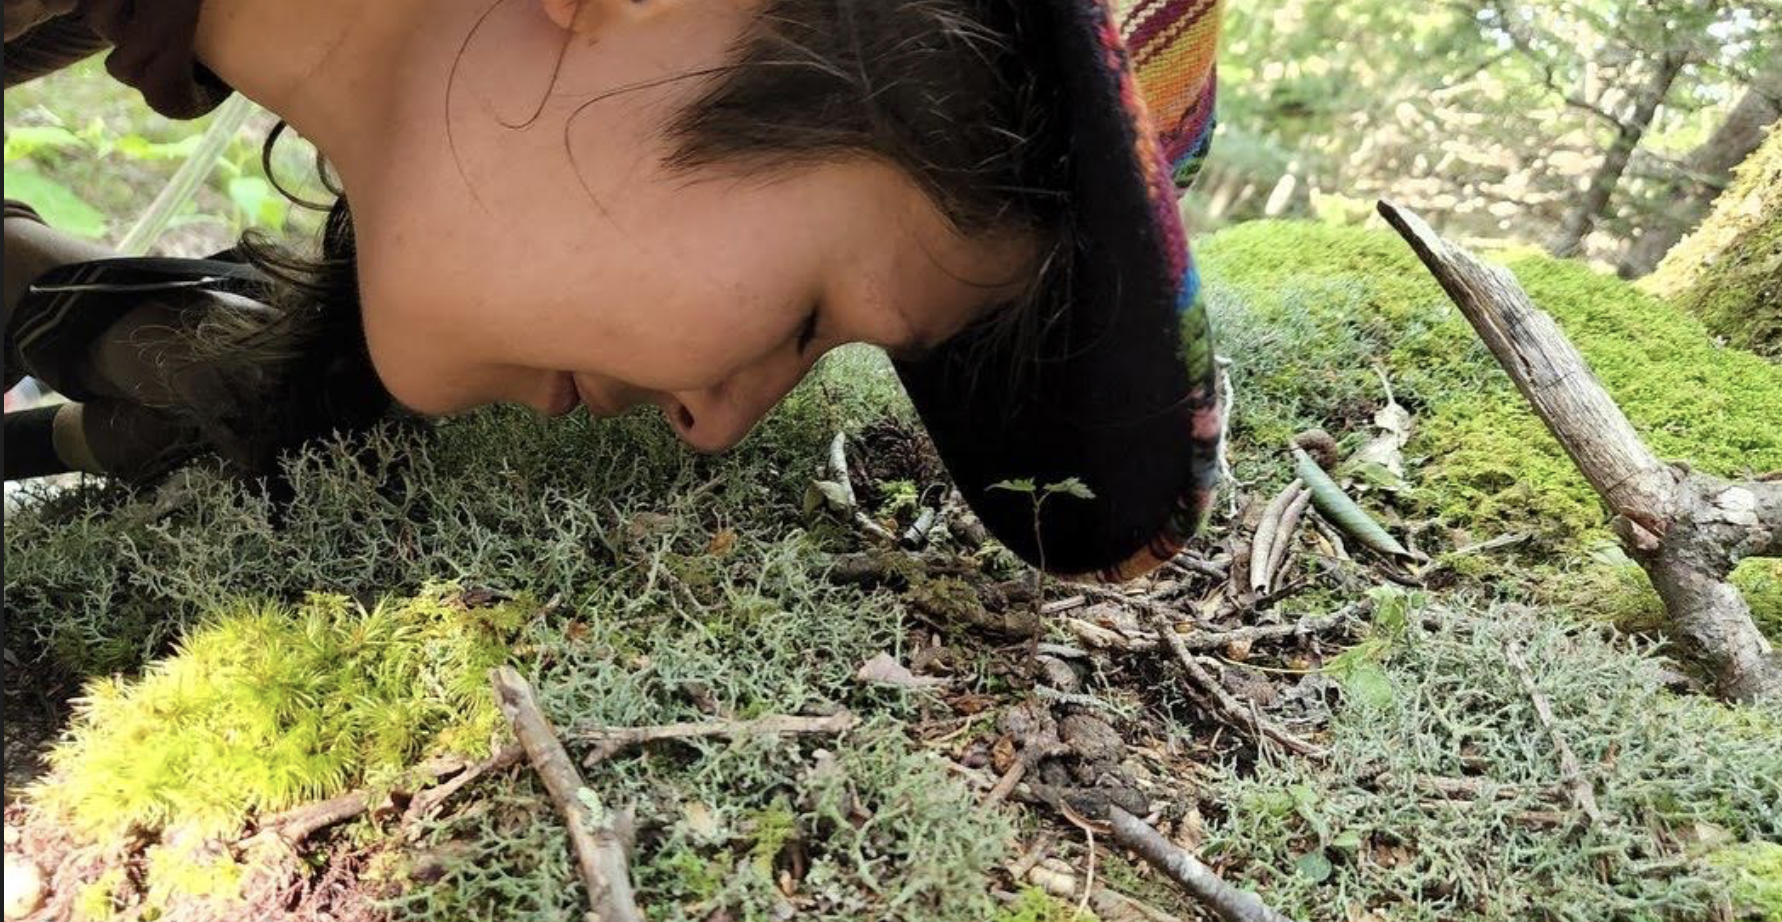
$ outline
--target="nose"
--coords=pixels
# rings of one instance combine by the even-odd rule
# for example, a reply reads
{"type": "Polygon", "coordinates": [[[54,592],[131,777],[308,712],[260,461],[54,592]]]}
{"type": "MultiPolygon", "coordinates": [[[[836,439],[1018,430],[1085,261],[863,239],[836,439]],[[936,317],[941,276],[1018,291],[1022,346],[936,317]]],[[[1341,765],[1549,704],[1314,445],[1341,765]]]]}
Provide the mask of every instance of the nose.
{"type": "Polygon", "coordinates": [[[802,379],[813,363],[801,360],[746,369],[708,388],[670,393],[662,403],[662,409],[671,426],[684,443],[701,453],[719,453],[735,447],[802,379]]]}

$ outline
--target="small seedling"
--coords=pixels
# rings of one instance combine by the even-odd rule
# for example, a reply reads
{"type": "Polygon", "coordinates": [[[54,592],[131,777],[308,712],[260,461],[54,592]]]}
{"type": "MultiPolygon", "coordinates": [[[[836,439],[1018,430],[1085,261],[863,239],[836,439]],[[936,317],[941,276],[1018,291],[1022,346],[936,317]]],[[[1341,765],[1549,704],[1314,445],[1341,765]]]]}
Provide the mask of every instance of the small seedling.
{"type": "MultiPolygon", "coordinates": [[[[1045,593],[1046,565],[1044,543],[1040,525],[1042,509],[1046,501],[1057,495],[1064,495],[1086,500],[1095,498],[1094,492],[1078,478],[1073,477],[1039,486],[1031,477],[1000,481],[989,488],[1028,495],[1032,511],[1032,526],[1039,565],[1033,570],[1032,603],[1033,624],[1042,625],[1041,617],[1045,593]]],[[[1042,631],[1036,628],[1029,645],[1028,665],[1030,679],[1037,663],[1038,643],[1042,631]]]]}

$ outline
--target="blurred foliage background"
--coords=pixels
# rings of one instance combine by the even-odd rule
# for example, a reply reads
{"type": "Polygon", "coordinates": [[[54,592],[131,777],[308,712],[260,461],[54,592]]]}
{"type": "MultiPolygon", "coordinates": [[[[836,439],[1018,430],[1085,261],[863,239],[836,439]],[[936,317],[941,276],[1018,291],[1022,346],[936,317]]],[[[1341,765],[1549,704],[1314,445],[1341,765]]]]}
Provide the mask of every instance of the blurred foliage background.
{"type": "MultiPolygon", "coordinates": [[[[1269,4],[1227,3],[1220,63],[1220,125],[1210,161],[1186,207],[1199,231],[1257,217],[1315,217],[1340,223],[1363,220],[1376,197],[1389,196],[1432,218],[1444,232],[1465,238],[1536,244],[1559,256],[1577,255],[1629,277],[1645,275],[1696,224],[1782,112],[1782,0],[1450,0],[1428,4],[1359,0],[1339,4],[1285,0],[1269,4]]],[[[68,230],[117,242],[192,151],[211,119],[179,124],[151,114],[132,93],[108,81],[97,59],[6,93],[6,187],[68,230]]],[[[223,152],[207,183],[175,216],[156,249],[181,256],[220,249],[246,228],[311,237],[318,217],[279,196],[261,163],[261,145],[274,120],[257,110],[223,152]]],[[[279,182],[306,199],[322,199],[309,145],[294,136],[281,139],[270,161],[279,182]]]]}
{"type": "Polygon", "coordinates": [[[1263,216],[1313,216],[1344,222],[1370,214],[1372,200],[1386,195],[1431,217],[1449,234],[1539,244],[1555,255],[1580,255],[1632,277],[1646,274],[1695,223],[1782,112],[1782,3],[1770,0],[1458,0],[1425,4],[1362,0],[1342,3],[1284,0],[1269,4],[1228,4],[1220,65],[1220,129],[1193,208],[1201,227],[1263,216]]]}
{"type": "MultiPolygon", "coordinates": [[[[218,113],[188,123],[164,118],[149,110],[136,93],[108,78],[99,56],[47,77],[5,91],[5,195],[34,206],[51,224],[67,232],[117,245],[200,146],[218,113]]],[[[249,228],[294,240],[312,240],[319,232],[321,213],[295,206],[276,190],[262,163],[263,144],[277,119],[248,103],[250,112],[240,129],[227,138],[204,183],[174,212],[152,250],[163,255],[202,256],[229,247],[249,228]]],[[[279,183],[299,197],[320,203],[328,200],[314,168],[314,148],[289,131],[277,143],[271,163],[279,183]]]]}

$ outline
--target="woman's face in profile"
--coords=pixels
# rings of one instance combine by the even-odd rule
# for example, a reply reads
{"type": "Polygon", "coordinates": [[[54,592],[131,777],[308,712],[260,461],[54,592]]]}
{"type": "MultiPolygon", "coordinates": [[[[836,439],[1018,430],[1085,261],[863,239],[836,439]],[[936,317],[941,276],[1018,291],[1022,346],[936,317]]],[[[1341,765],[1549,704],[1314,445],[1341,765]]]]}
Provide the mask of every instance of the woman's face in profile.
{"type": "Polygon", "coordinates": [[[733,445],[800,380],[824,351],[847,342],[870,342],[896,352],[937,344],[1024,288],[1034,248],[1026,239],[964,238],[903,171],[864,156],[767,168],[732,165],[681,173],[663,163],[672,150],[661,129],[711,76],[687,76],[725,65],[749,21],[753,3],[674,3],[652,16],[611,20],[588,34],[569,36],[536,0],[504,0],[496,4],[445,4],[442,15],[462,16],[461,28],[437,30],[458,40],[414,44],[379,153],[345,176],[354,212],[367,339],[379,374],[396,399],[420,413],[447,414],[494,402],[521,403],[554,415],[584,404],[601,416],[644,403],[659,406],[682,439],[698,450],[717,451],[733,445]]]}

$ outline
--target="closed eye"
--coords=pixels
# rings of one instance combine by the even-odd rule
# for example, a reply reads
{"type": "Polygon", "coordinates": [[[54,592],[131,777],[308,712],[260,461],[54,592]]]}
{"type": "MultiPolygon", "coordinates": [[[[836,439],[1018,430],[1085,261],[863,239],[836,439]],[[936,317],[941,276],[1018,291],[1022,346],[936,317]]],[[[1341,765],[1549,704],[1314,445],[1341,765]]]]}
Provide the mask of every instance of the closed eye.
{"type": "Polygon", "coordinates": [[[798,351],[802,354],[814,343],[817,334],[818,320],[818,312],[813,309],[798,332],[797,341],[798,351]]]}

